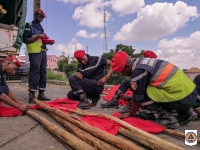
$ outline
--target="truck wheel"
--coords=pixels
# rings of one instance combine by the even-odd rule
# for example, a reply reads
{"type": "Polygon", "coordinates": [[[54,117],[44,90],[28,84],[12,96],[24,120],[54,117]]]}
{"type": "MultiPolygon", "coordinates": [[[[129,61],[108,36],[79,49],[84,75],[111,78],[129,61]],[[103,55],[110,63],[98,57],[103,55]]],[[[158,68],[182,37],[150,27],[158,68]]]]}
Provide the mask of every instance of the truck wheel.
{"type": "Polygon", "coordinates": [[[21,80],[22,83],[27,83],[28,82],[28,78],[26,77],[22,77],[21,80]]]}

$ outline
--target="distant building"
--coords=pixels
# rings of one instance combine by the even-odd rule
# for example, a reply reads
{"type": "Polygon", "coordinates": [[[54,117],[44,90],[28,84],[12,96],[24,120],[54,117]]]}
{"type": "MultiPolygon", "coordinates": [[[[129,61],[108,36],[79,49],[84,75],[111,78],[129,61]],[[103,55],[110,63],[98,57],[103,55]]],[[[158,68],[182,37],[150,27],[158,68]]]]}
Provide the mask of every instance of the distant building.
{"type": "Polygon", "coordinates": [[[62,58],[55,56],[57,55],[47,55],[47,68],[51,70],[57,70],[58,68],[58,63],[57,65],[58,61],[62,58]]]}
{"type": "Polygon", "coordinates": [[[192,68],[186,71],[183,72],[186,74],[193,82],[193,80],[196,76],[200,74],[200,69],[196,67],[195,67],[193,68],[192,68]]]}
{"type": "Polygon", "coordinates": [[[68,64],[71,64],[72,61],[77,61],[77,59],[73,57],[69,57],[68,55],[68,64]]]}

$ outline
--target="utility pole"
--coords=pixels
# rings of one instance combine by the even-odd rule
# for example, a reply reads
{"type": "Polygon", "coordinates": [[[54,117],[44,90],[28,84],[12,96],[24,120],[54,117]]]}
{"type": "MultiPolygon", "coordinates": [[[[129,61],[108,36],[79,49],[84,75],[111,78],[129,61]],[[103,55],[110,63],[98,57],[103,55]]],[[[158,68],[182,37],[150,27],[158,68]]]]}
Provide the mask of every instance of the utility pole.
{"type": "Polygon", "coordinates": [[[88,46],[86,46],[86,52],[88,55],[88,46]]]}
{"type": "Polygon", "coordinates": [[[76,42],[75,44],[75,51],[77,51],[76,42]]]}
{"type": "Polygon", "coordinates": [[[103,51],[106,52],[107,52],[107,41],[106,28],[106,11],[104,9],[104,46],[102,47],[104,47],[103,51]]]}

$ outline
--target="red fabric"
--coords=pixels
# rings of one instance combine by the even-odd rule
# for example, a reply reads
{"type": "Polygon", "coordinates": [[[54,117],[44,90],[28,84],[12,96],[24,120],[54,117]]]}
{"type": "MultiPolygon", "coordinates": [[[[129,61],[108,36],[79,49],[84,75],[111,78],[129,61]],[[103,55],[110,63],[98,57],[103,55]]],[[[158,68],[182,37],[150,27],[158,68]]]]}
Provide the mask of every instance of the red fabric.
{"type": "Polygon", "coordinates": [[[41,15],[45,18],[46,18],[46,16],[43,10],[42,10],[38,8],[34,11],[37,13],[41,15]]]}
{"type": "Polygon", "coordinates": [[[48,39],[50,38],[48,37],[42,39],[45,44],[54,44],[55,42],[55,40],[48,39]]]}
{"type": "MultiPolygon", "coordinates": [[[[72,100],[71,100],[67,98],[63,99],[57,99],[53,101],[49,102],[43,102],[44,104],[51,107],[56,108],[64,112],[69,113],[70,113],[69,111],[61,109],[58,107],[62,107],[75,110],[77,107],[79,103],[79,102],[72,100]]],[[[37,105],[30,106],[31,109],[42,109],[42,107],[36,104],[37,105]]]]}
{"type": "MultiPolygon", "coordinates": [[[[119,88],[120,84],[117,85],[112,87],[108,95],[104,96],[103,99],[107,101],[110,101],[113,97],[118,88],[119,88]]],[[[125,106],[129,103],[128,102],[122,99],[121,99],[118,101],[119,105],[124,106],[125,106]]],[[[128,90],[125,94],[125,95],[129,96],[133,96],[131,95],[133,94],[131,90],[128,90]]]]}
{"type": "Polygon", "coordinates": [[[6,59],[12,62],[19,67],[21,67],[21,62],[16,58],[11,56],[7,56],[6,59]]]}
{"type": "Polygon", "coordinates": [[[21,116],[23,113],[23,111],[21,111],[13,107],[3,106],[2,105],[0,100],[0,117],[6,117],[21,116]]]}
{"type": "Polygon", "coordinates": [[[144,57],[153,58],[157,58],[157,56],[153,51],[147,50],[144,52],[144,57]]]}
{"type": "Polygon", "coordinates": [[[85,51],[83,50],[78,50],[74,53],[74,57],[77,59],[81,59],[85,54],[85,51]]]}
{"type": "Polygon", "coordinates": [[[124,68],[127,62],[128,58],[128,54],[126,52],[122,51],[117,51],[119,52],[116,52],[112,59],[111,65],[114,72],[121,72],[124,68]]]}
{"type": "MultiPolygon", "coordinates": [[[[81,118],[79,118],[83,121],[104,131],[111,134],[115,135],[117,134],[119,129],[122,126],[110,120],[105,118],[90,116],[85,116],[81,118]]],[[[165,127],[149,121],[140,119],[139,118],[135,118],[129,117],[131,118],[127,118],[121,119],[124,121],[132,125],[133,126],[150,133],[155,134],[164,131],[165,127]]],[[[112,114],[115,115],[120,115],[118,114],[112,114]]]]}

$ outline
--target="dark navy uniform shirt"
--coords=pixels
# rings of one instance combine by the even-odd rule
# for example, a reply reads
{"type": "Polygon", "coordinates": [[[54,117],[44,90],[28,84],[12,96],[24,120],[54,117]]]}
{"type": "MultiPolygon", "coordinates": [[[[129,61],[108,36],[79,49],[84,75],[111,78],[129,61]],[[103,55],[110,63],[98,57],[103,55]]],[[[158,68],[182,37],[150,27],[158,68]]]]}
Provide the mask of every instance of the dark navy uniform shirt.
{"type": "Polygon", "coordinates": [[[4,93],[8,95],[9,89],[4,79],[4,75],[2,71],[2,64],[0,64],[0,75],[1,73],[0,78],[0,95],[4,93]]]}
{"type": "Polygon", "coordinates": [[[132,100],[135,101],[142,102],[146,100],[150,100],[147,95],[146,92],[147,87],[149,84],[152,77],[151,73],[146,70],[138,68],[136,69],[134,69],[131,74],[131,79],[132,79],[130,84],[131,84],[132,89],[130,90],[132,90],[134,94],[133,93],[132,100]]]}
{"type": "MultiPolygon", "coordinates": [[[[30,38],[35,35],[35,36],[39,34],[44,34],[44,30],[42,26],[40,25],[42,24],[38,24],[33,20],[32,22],[28,23],[26,23],[24,32],[23,37],[23,42],[25,43],[28,38],[30,38]]],[[[42,48],[44,49],[46,48],[46,44],[42,41],[42,48]]]]}
{"type": "Polygon", "coordinates": [[[106,66],[107,62],[107,60],[103,58],[100,57],[87,55],[88,59],[88,64],[86,65],[79,64],[78,67],[77,72],[80,72],[83,76],[83,78],[93,79],[94,80],[98,80],[104,77],[104,66],[106,66]]]}

